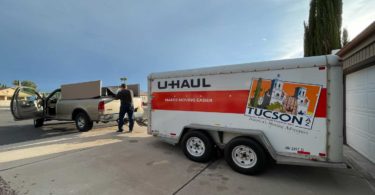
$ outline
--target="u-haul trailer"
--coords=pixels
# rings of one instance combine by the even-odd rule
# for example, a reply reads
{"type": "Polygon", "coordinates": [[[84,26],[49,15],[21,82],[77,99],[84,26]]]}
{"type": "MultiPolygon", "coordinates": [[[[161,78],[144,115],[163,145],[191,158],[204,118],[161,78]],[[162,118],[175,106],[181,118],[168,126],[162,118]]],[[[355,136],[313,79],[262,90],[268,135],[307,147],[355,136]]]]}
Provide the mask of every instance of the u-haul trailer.
{"type": "Polygon", "coordinates": [[[148,133],[158,137],[171,144],[181,144],[185,155],[193,161],[206,162],[210,160],[216,148],[222,149],[227,163],[236,171],[247,174],[256,174],[263,170],[268,160],[273,160],[280,164],[287,164],[332,167],[344,167],[342,147],[343,113],[343,89],[342,68],[339,58],[333,55],[233,65],[149,74],[148,79],[148,91],[151,104],[149,111],[148,133]]]}

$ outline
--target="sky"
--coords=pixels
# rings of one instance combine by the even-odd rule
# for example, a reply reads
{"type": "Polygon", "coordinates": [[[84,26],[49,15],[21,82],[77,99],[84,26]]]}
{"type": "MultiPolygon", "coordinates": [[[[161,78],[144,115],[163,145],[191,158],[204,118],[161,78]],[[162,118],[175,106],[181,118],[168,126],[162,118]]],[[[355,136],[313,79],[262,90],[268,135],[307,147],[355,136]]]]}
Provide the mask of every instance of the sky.
{"type": "MultiPolygon", "coordinates": [[[[262,1],[244,0],[136,0],[31,0],[0,0],[0,83],[10,86],[13,80],[33,80],[38,86],[40,91],[49,92],[57,88],[62,84],[98,80],[102,80],[103,86],[120,85],[120,77],[128,77],[128,83],[140,83],[142,89],[147,90],[147,77],[150,73],[232,64],[303,57],[303,22],[308,19],[309,0],[266,0],[262,1]]],[[[375,20],[375,0],[343,0],[343,27],[348,29],[350,40],[375,20]]]]}

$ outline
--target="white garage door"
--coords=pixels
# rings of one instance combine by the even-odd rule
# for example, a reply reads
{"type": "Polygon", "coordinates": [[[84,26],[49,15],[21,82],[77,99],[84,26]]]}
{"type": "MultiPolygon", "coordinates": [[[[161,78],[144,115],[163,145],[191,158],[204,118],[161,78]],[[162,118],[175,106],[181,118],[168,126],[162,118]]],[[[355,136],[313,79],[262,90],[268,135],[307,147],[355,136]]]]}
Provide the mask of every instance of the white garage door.
{"type": "Polygon", "coordinates": [[[371,161],[375,163],[375,66],[371,66],[371,67],[352,73],[346,76],[346,126],[347,144],[369,159],[371,161]]]}

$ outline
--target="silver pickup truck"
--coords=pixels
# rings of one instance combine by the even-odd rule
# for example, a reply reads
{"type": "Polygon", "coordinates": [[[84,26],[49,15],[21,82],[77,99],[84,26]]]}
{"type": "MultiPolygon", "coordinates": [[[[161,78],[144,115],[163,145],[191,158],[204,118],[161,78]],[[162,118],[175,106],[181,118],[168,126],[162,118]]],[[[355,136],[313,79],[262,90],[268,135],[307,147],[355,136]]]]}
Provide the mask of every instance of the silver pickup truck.
{"type": "MultiPolygon", "coordinates": [[[[66,100],[61,98],[61,90],[57,89],[45,98],[33,89],[24,87],[18,87],[16,90],[12,98],[10,108],[11,106],[11,112],[15,120],[19,120],[34,119],[34,127],[42,127],[45,121],[53,120],[68,121],[75,121],[76,126],[79,131],[87,131],[93,128],[93,122],[102,122],[117,121],[119,112],[120,101],[114,99],[114,94],[110,89],[105,89],[108,93],[100,97],[85,99],[70,99],[66,100]]],[[[134,115],[136,117],[142,116],[143,112],[141,100],[139,97],[134,97],[133,102],[135,110],[134,115]]]]}

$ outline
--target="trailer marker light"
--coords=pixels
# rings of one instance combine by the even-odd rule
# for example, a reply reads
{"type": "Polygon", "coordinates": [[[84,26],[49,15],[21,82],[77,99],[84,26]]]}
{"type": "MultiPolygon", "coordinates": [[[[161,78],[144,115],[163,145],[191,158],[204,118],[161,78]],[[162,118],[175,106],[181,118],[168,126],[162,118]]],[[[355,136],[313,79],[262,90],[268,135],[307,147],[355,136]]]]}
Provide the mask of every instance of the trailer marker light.
{"type": "Polygon", "coordinates": [[[298,154],[309,155],[310,155],[310,152],[304,151],[297,151],[298,154]]]}
{"type": "Polygon", "coordinates": [[[324,153],[319,153],[319,156],[324,157],[327,155],[324,153]]]}
{"type": "Polygon", "coordinates": [[[319,66],[319,70],[325,70],[325,66],[321,66],[320,68],[319,66]]]}
{"type": "Polygon", "coordinates": [[[170,133],[170,135],[175,136],[176,136],[176,133],[170,133]]]}

